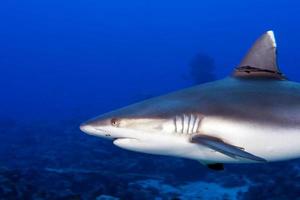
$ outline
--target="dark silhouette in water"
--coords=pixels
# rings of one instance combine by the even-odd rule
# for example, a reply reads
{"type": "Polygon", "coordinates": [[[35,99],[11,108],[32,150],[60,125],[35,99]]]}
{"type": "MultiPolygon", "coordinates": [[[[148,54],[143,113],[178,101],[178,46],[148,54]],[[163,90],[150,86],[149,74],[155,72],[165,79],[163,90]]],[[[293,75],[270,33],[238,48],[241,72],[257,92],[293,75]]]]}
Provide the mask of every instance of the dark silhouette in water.
{"type": "Polygon", "coordinates": [[[214,59],[206,54],[198,53],[198,54],[194,56],[189,64],[190,70],[190,74],[192,79],[195,84],[199,84],[207,82],[214,81],[215,80],[214,73],[215,66],[214,61],[214,59]]]}

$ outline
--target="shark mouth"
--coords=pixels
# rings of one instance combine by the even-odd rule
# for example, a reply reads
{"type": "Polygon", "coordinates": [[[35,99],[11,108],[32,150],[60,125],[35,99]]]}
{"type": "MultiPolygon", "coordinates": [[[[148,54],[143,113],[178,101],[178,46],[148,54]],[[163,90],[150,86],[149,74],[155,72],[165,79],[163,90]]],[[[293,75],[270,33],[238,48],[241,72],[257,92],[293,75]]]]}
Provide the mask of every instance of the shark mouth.
{"type": "Polygon", "coordinates": [[[114,137],[109,133],[111,132],[102,128],[96,128],[94,129],[102,133],[107,137],[109,137],[114,141],[120,139],[133,139],[138,140],[136,138],[130,137],[114,137]]]}
{"type": "Polygon", "coordinates": [[[138,139],[130,137],[113,137],[113,142],[115,142],[117,140],[123,140],[127,139],[130,140],[134,140],[138,141],[138,139]]]}

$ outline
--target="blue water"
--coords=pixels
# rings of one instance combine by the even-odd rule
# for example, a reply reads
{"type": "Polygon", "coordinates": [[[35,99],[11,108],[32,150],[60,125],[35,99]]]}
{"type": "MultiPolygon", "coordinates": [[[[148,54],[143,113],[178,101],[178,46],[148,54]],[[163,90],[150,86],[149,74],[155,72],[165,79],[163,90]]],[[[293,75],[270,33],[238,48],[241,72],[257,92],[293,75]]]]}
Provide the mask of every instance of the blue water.
{"type": "Polygon", "coordinates": [[[84,134],[77,128],[81,122],[91,117],[138,101],[203,82],[215,80],[227,76],[238,63],[252,43],[259,35],[270,29],[275,30],[279,51],[279,63],[282,70],[290,80],[300,81],[299,61],[300,31],[300,1],[268,0],[224,1],[220,0],[202,1],[139,0],[129,1],[114,0],[108,1],[87,0],[83,1],[57,0],[5,0],[0,2],[0,67],[1,71],[0,86],[0,199],[178,199],[295,199],[300,197],[299,160],[266,164],[238,165],[227,165],[224,172],[214,172],[196,162],[183,159],[134,153],[114,147],[111,142],[84,134]]]}

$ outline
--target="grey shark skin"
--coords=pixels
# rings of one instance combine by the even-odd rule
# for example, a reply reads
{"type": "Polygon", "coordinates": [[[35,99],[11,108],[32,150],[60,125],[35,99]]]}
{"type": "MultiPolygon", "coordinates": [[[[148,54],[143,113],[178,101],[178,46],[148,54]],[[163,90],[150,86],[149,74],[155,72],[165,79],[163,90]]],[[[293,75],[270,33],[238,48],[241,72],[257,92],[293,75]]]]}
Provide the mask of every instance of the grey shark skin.
{"type": "Polygon", "coordinates": [[[197,160],[213,168],[221,163],[245,163],[287,160],[300,157],[300,84],[288,81],[280,71],[276,62],[276,44],[273,32],[269,30],[259,38],[250,50],[241,63],[234,71],[232,75],[224,79],[196,86],[144,101],[102,115],[86,122],[80,126],[81,130],[89,134],[105,138],[112,139],[114,144],[124,149],[153,154],[182,157],[197,160]]]}

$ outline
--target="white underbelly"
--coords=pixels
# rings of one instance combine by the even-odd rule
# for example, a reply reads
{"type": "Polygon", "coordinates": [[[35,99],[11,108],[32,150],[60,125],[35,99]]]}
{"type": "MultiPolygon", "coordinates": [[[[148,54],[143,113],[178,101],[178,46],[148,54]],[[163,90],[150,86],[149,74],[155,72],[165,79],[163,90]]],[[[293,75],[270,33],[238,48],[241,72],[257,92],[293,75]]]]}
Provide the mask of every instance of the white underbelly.
{"type": "MultiPolygon", "coordinates": [[[[276,161],[296,158],[300,156],[300,132],[296,129],[267,126],[244,122],[239,122],[210,117],[205,117],[201,123],[200,134],[204,134],[216,137],[221,139],[225,142],[236,146],[244,148],[244,150],[254,155],[265,159],[268,161],[276,161]]],[[[253,162],[250,160],[233,158],[204,146],[190,142],[189,139],[190,135],[185,135],[165,133],[138,134],[139,137],[133,139],[128,138],[115,140],[114,144],[122,148],[134,151],[153,154],[172,156],[187,158],[209,163],[219,162],[228,163],[242,163],[253,162]]]]}

